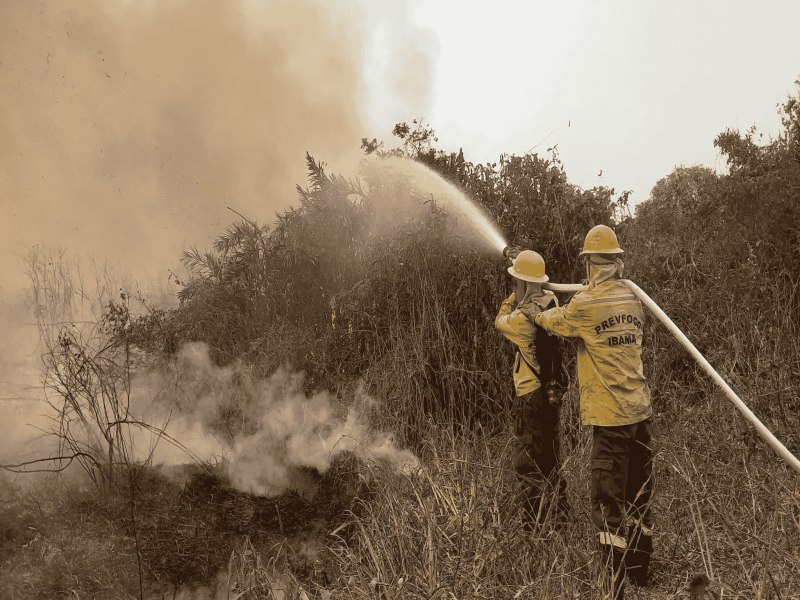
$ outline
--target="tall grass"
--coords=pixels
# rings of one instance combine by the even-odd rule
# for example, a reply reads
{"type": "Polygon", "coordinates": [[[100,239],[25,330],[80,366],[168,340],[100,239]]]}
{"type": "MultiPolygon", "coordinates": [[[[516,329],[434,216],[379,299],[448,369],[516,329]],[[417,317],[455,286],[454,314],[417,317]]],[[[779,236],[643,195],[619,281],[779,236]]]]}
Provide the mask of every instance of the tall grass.
{"type": "MultiPolygon", "coordinates": [[[[424,466],[412,476],[385,475],[374,483],[374,498],[355,509],[351,520],[338,531],[350,530],[350,541],[330,541],[340,571],[333,597],[347,598],[599,598],[594,561],[594,533],[588,512],[588,469],[589,437],[585,431],[566,449],[564,467],[573,517],[567,525],[559,528],[548,518],[537,532],[528,535],[521,528],[515,476],[511,469],[511,437],[508,429],[457,435],[433,426],[427,430],[424,466]]],[[[741,598],[770,597],[793,598],[800,593],[800,553],[797,516],[800,505],[800,489],[775,462],[724,463],[689,447],[702,447],[699,439],[688,439],[683,428],[661,426],[657,440],[656,548],[652,587],[645,589],[628,588],[630,598],[675,598],[686,594],[689,581],[698,574],[707,574],[715,597],[741,598]]]]}
{"type": "MultiPolygon", "coordinates": [[[[540,530],[533,536],[522,531],[515,472],[511,470],[512,443],[507,431],[488,434],[480,430],[460,435],[432,426],[426,430],[426,459],[423,466],[411,476],[387,476],[375,484],[376,496],[372,501],[357,508],[351,521],[340,528],[352,528],[352,541],[331,544],[341,571],[339,597],[368,598],[377,596],[391,598],[522,598],[589,597],[592,587],[592,532],[587,519],[583,518],[581,503],[574,501],[575,519],[558,531],[553,529],[551,516],[547,515],[540,530]]],[[[571,462],[566,470],[575,471],[571,462]]]]}

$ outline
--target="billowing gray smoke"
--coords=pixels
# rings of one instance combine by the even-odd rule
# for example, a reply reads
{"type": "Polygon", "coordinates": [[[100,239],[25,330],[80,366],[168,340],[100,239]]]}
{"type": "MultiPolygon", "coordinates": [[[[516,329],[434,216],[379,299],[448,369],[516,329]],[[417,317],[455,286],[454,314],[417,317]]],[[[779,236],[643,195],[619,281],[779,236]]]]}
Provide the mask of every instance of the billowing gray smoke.
{"type": "Polygon", "coordinates": [[[373,401],[360,392],[344,406],[327,393],[305,394],[302,389],[302,376],[281,369],[265,379],[252,377],[240,366],[219,367],[212,363],[206,346],[195,343],[184,346],[170,365],[153,370],[133,381],[133,410],[137,418],[160,427],[176,444],[143,432],[136,438],[138,459],[151,455],[154,462],[167,465],[182,464],[195,460],[224,462],[232,483],[241,490],[274,496],[287,489],[303,487],[300,466],[326,472],[334,458],[344,452],[350,452],[367,461],[384,461],[397,470],[412,469],[418,462],[410,452],[396,448],[390,435],[375,431],[369,425],[365,415],[373,401]]]}

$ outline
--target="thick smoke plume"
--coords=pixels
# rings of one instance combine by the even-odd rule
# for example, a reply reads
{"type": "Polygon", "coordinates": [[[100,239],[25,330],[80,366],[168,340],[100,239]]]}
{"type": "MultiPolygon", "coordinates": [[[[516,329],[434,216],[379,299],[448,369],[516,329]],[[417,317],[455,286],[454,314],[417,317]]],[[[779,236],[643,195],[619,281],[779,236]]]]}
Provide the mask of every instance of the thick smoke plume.
{"type": "MultiPolygon", "coordinates": [[[[133,404],[138,417],[152,425],[159,426],[176,444],[160,439],[152,455],[154,462],[162,464],[182,464],[196,460],[224,462],[232,483],[240,489],[265,495],[276,495],[289,488],[302,488],[304,484],[303,469],[308,468],[324,473],[337,455],[347,451],[367,461],[382,460],[399,470],[415,467],[416,459],[409,451],[397,449],[390,435],[374,431],[369,425],[365,414],[373,401],[361,394],[345,408],[326,392],[307,395],[302,388],[302,376],[281,369],[266,379],[252,377],[240,366],[219,367],[212,363],[206,346],[196,343],[184,346],[170,365],[152,371],[133,381],[133,404]]],[[[138,439],[137,456],[151,453],[156,436],[144,435],[138,439]]]]}
{"type": "Polygon", "coordinates": [[[35,243],[47,242],[67,246],[77,254],[116,259],[127,272],[165,271],[189,245],[204,245],[235,218],[226,205],[257,219],[266,219],[295,201],[294,185],[304,182],[306,150],[341,172],[355,168],[361,137],[372,133],[364,115],[375,90],[390,89],[395,119],[403,118],[404,112],[424,110],[431,67],[430,36],[414,24],[405,8],[377,12],[364,2],[171,0],[163,2],[46,1],[0,2],[0,201],[2,208],[0,265],[4,271],[35,243]],[[364,76],[365,50],[384,57],[382,65],[371,68],[369,87],[364,76]],[[383,38],[372,40],[373,31],[384,31],[383,38]]]}

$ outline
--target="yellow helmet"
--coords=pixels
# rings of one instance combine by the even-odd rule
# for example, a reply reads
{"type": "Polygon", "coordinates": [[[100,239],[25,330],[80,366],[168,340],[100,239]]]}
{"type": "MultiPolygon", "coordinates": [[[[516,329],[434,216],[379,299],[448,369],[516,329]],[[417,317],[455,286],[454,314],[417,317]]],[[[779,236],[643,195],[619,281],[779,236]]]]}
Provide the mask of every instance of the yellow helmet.
{"type": "Polygon", "coordinates": [[[615,233],[611,228],[605,225],[597,225],[590,230],[586,235],[582,252],[578,255],[582,256],[586,254],[620,254],[624,252],[620,246],[615,233]]]}
{"type": "Polygon", "coordinates": [[[512,276],[523,281],[543,283],[548,281],[549,279],[545,272],[545,262],[541,255],[531,250],[522,250],[513,261],[512,266],[507,269],[512,276]]]}

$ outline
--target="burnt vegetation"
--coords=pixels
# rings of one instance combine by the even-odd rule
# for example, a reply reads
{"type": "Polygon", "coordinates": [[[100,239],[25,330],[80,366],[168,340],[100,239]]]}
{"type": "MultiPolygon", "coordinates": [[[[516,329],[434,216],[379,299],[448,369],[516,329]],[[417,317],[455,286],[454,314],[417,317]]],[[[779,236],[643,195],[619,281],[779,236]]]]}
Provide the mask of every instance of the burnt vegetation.
{"type": "MultiPolygon", "coordinates": [[[[494,314],[509,285],[502,258],[471,248],[449,230],[447,213],[433,201],[416,216],[377,226],[375,206],[392,198],[382,182],[352,180],[328,173],[321,162],[307,156],[308,181],[294,206],[264,225],[242,215],[209,249],[188,249],[182,258],[192,277],[180,283],[178,308],[132,316],[124,302],[110,305],[94,342],[66,330],[54,338],[44,364],[51,382],[48,400],[70,419],[57,430],[98,486],[39,501],[3,484],[0,591],[4,597],[171,597],[175,593],[228,589],[235,598],[540,598],[593,597],[592,534],[587,512],[589,436],[578,424],[576,381],[571,382],[561,410],[562,448],[574,519],[565,529],[530,538],[520,530],[511,460],[512,355],[493,329],[494,314]],[[180,484],[152,469],[126,464],[128,371],[170,359],[187,342],[206,342],[218,364],[243,364],[264,377],[283,365],[304,373],[307,390],[326,390],[345,401],[359,384],[382,403],[372,419],[420,456],[420,470],[403,476],[346,456],[325,473],[307,472],[306,487],[270,499],[235,490],[214,465],[198,465],[180,484]],[[106,424],[100,449],[82,445],[70,431],[88,420],[106,424]]],[[[795,456],[800,453],[800,104],[796,96],[780,106],[784,128],[776,139],[762,140],[755,131],[724,131],[714,142],[729,165],[725,175],[703,167],[679,167],[656,184],[648,199],[630,211],[627,194],[603,186],[583,190],[570,183],[557,154],[502,155],[495,164],[473,164],[463,154],[437,150],[434,131],[422,123],[399,124],[393,132],[399,143],[392,151],[376,140],[362,142],[365,153],[406,155],[440,173],[484,208],[510,240],[544,255],[552,281],[575,282],[585,276],[577,256],[586,230],[600,222],[614,226],[626,251],[626,275],[648,291],[795,456]]],[[[763,444],[666,331],[648,317],[644,364],[654,396],[656,432],[656,548],[653,589],[629,591],[632,597],[682,597],[691,579],[703,573],[714,596],[788,598],[800,596],[800,490],[796,476],[763,444]]],[[[220,434],[232,436],[248,427],[234,405],[220,411],[220,434]]]]}

